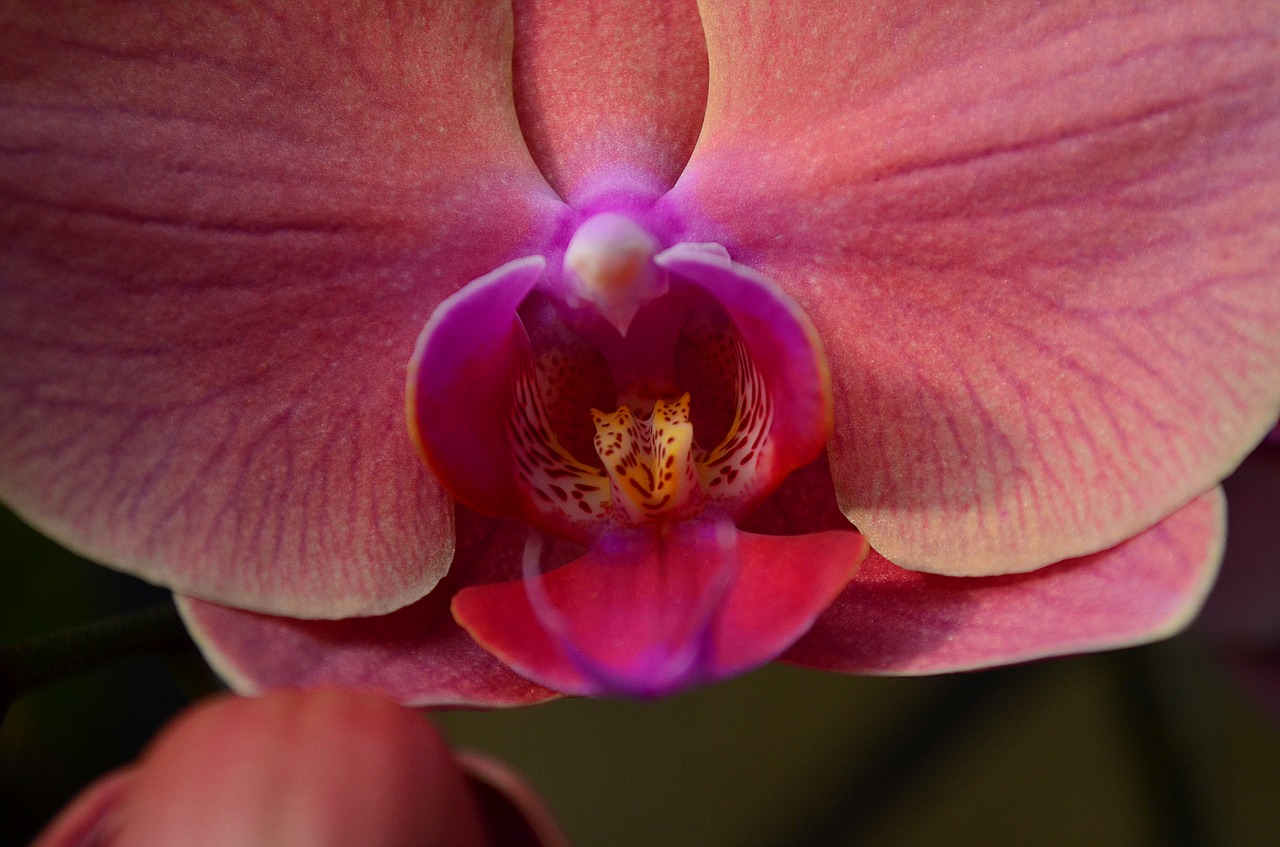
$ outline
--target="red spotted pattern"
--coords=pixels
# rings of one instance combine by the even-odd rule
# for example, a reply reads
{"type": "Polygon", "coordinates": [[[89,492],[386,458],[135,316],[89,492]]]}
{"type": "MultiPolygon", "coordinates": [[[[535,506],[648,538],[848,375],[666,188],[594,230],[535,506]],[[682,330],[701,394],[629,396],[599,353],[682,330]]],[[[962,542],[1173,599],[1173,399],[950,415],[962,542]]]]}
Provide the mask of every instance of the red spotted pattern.
{"type": "Polygon", "coordinates": [[[595,446],[609,476],[616,518],[632,525],[639,525],[655,518],[684,519],[700,511],[703,499],[697,467],[693,459],[693,427],[689,420],[690,395],[686,394],[674,402],[658,400],[650,419],[640,419],[625,405],[612,414],[591,411],[597,430],[595,446]]]}
{"type": "Polygon", "coordinates": [[[563,447],[551,425],[534,361],[530,356],[524,363],[514,388],[514,397],[507,429],[508,439],[519,482],[531,507],[554,523],[567,524],[571,535],[593,534],[598,524],[613,514],[608,481],[600,469],[578,461],[563,447]]]}
{"type": "Polygon", "coordinates": [[[749,357],[744,345],[734,336],[732,345],[737,403],[734,417],[724,438],[716,448],[698,461],[702,487],[709,499],[729,505],[731,509],[753,504],[770,480],[773,452],[769,436],[774,414],[773,405],[761,374],[749,357]]]}
{"type": "Polygon", "coordinates": [[[591,408],[589,417],[581,408],[583,389],[576,383],[584,370],[572,365],[583,357],[558,345],[535,354],[527,351],[515,386],[507,432],[523,500],[545,524],[573,538],[590,539],[611,523],[635,526],[655,520],[683,520],[698,514],[709,502],[735,517],[752,508],[768,484],[774,450],[768,438],[775,411],[763,377],[730,325],[694,324],[681,340],[682,351],[694,354],[685,373],[694,389],[714,395],[715,403],[699,407],[706,417],[706,431],[721,437],[710,451],[696,443],[691,414],[695,400],[688,391],[676,400],[657,399],[648,418],[625,402],[611,415],[591,408]],[[588,455],[578,436],[568,448],[559,432],[575,413],[594,426],[595,432],[589,443],[602,467],[575,458],[588,455]]]}

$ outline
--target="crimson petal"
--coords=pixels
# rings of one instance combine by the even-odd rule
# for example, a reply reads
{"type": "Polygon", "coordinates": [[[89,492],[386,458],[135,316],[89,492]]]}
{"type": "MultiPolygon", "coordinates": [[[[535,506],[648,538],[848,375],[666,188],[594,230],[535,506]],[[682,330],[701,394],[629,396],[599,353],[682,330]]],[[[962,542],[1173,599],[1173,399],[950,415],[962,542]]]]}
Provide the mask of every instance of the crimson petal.
{"type": "Polygon", "coordinates": [[[674,524],[666,534],[649,529],[607,536],[578,560],[537,577],[466,588],[453,599],[454,615],[474,638],[519,673],[540,684],[568,694],[656,696],[741,673],[774,658],[802,635],[848,580],[867,552],[861,536],[849,531],[785,537],[746,534],[725,523],[674,524]]]}

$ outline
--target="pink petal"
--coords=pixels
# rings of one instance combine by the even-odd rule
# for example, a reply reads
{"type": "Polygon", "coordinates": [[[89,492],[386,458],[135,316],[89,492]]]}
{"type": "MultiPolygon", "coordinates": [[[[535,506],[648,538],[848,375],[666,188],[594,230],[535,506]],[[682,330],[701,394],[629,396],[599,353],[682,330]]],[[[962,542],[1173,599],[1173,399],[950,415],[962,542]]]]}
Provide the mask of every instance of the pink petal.
{"type": "Polygon", "coordinates": [[[649,531],[606,537],[579,559],[539,577],[536,584],[508,581],[464,589],[453,600],[454,615],[473,637],[518,672],[544,685],[569,694],[659,696],[685,687],[729,677],[769,661],[797,639],[842,588],[867,552],[861,537],[849,531],[789,537],[763,536],[739,532],[729,525],[673,525],[668,533],[649,531]]]}
{"type": "Polygon", "coordinates": [[[1220,488],[1201,496],[1155,526],[1109,550],[1049,566],[1031,574],[971,578],[931,575],[897,568],[874,551],[846,589],[810,630],[783,658],[794,664],[851,673],[924,674],[966,670],[1051,656],[1132,645],[1166,637],[1185,626],[1201,606],[1216,573],[1223,546],[1224,502],[1220,488]]]}
{"type": "MultiPolygon", "coordinates": [[[[339,691],[319,692],[279,692],[265,699],[219,697],[191,709],[164,729],[141,758],[130,781],[112,809],[109,836],[93,843],[121,847],[241,847],[252,845],[324,847],[359,844],[363,847],[415,847],[432,843],[476,847],[491,843],[467,777],[438,734],[421,716],[374,697],[339,691]]],[[[44,841],[39,847],[69,847],[76,842],[44,841]]]]}
{"type": "Polygon", "coordinates": [[[135,782],[136,773],[133,769],[125,768],[110,773],[94,782],[73,799],[41,833],[31,847],[97,847],[108,844],[118,809],[135,782]]]}
{"type": "Polygon", "coordinates": [[[531,525],[561,537],[578,538],[583,531],[557,513],[544,513],[532,505],[517,482],[517,466],[507,438],[517,376],[524,367],[532,367],[529,338],[515,310],[536,284],[546,264],[540,256],[533,256],[513,261],[481,277],[447,299],[424,326],[410,362],[407,388],[409,428],[427,464],[457,501],[490,515],[521,518],[531,525]]]}
{"type": "Polygon", "coordinates": [[[454,758],[469,778],[472,792],[480,806],[492,841],[501,847],[568,847],[567,839],[543,802],[521,775],[504,762],[474,751],[460,751],[454,758]]]}
{"type": "Polygon", "coordinates": [[[512,399],[512,387],[528,353],[528,341],[515,310],[536,284],[546,264],[540,256],[518,259],[486,274],[446,300],[423,327],[410,362],[407,387],[409,428],[427,463],[456,500],[492,514],[515,515],[520,512],[514,480],[515,467],[507,451],[500,449],[508,441],[505,433],[512,399]]]}
{"type": "Polygon", "coordinates": [[[408,705],[496,707],[522,705],[547,700],[556,695],[518,676],[480,647],[454,622],[449,610],[450,597],[462,586],[517,576],[528,529],[513,522],[493,520],[460,508],[457,512],[458,553],[450,573],[434,591],[412,605],[383,616],[330,621],[301,620],[263,615],[183,597],[177,602],[190,632],[214,669],[240,693],[252,694],[284,687],[311,688],[334,686],[380,694],[408,705]]]}
{"type": "Polygon", "coordinates": [[[539,242],[562,208],[527,160],[510,95],[511,19],[503,3],[430,4],[401,19],[390,8],[324,2],[280,8],[100,3],[63,8],[32,2],[5,12],[0,91],[0,229],[5,247],[0,306],[0,495],[30,522],[78,551],[185,593],[247,608],[302,617],[335,617],[391,611],[423,595],[443,575],[451,554],[447,498],[423,469],[403,428],[403,371],[422,323],[447,292],[539,242]]]}
{"type": "Polygon", "coordinates": [[[874,9],[704,3],[712,76],[706,125],[693,160],[666,203],[689,221],[707,220],[685,237],[716,241],[794,296],[819,328],[831,364],[837,406],[831,467],[843,509],[878,551],[905,567],[962,575],[1021,571],[1111,546],[1169,514],[1225,476],[1274,421],[1280,401],[1280,11],[1275,3],[1053,3],[1031,10],[1021,4],[888,4],[874,9]]]}
{"type": "Polygon", "coordinates": [[[516,38],[514,65],[516,109],[532,155],[549,182],[565,197],[589,205],[593,190],[609,179],[617,186],[635,182],[634,187],[653,197],[673,184],[688,159],[702,122],[707,90],[706,42],[695,3],[660,0],[632,0],[623,4],[606,0],[515,0],[516,38]]]}

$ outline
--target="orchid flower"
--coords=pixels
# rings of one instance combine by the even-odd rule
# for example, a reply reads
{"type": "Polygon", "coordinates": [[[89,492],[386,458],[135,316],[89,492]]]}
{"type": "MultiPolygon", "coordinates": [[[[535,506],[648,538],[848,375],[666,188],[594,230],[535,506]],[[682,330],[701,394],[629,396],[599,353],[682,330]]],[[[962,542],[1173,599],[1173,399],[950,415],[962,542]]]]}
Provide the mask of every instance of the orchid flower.
{"type": "Polygon", "coordinates": [[[175,3],[4,3],[0,44],[0,495],[31,523],[82,554],[172,588],[205,656],[240,691],[341,684],[424,705],[521,705],[564,694],[653,696],[730,676],[775,659],[844,672],[934,673],[1134,643],[1167,635],[1192,618],[1212,580],[1223,542],[1222,480],[1280,412],[1280,15],[1274,2],[857,3],[625,2],[175,3]]]}

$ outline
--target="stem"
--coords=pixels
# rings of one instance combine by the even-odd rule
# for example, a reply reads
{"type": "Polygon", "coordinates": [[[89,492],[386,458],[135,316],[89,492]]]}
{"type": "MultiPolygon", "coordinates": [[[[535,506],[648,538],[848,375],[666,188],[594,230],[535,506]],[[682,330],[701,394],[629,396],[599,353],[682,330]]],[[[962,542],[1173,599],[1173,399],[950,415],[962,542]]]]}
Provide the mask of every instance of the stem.
{"type": "Polygon", "coordinates": [[[1116,652],[1110,658],[1121,697],[1120,702],[1146,780],[1153,821],[1160,828],[1159,843],[1179,847],[1209,847],[1223,842],[1213,824],[1213,812],[1201,781],[1211,769],[1216,745],[1208,730],[1219,724],[1203,692],[1194,689],[1204,681],[1196,678],[1184,656],[1178,655],[1177,645],[1167,643],[1116,652]]]}
{"type": "Polygon", "coordinates": [[[0,646],[0,720],[15,701],[37,687],[70,676],[94,670],[140,654],[175,653],[190,647],[190,640],[171,600],[138,611],[103,619],[52,634],[0,646]]]}
{"type": "Polygon", "coordinates": [[[1021,666],[955,675],[944,690],[897,724],[879,745],[868,753],[860,750],[847,764],[843,776],[831,780],[839,788],[809,820],[798,835],[788,838],[786,844],[802,847],[849,843],[868,830],[877,821],[891,814],[918,778],[926,772],[933,761],[959,739],[994,699],[1040,671],[1035,666],[1021,666]]]}

